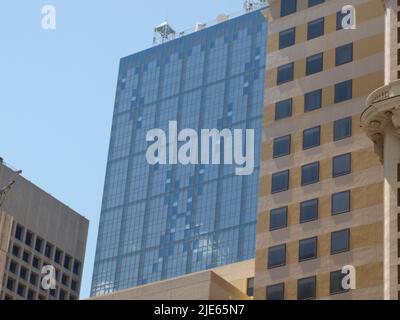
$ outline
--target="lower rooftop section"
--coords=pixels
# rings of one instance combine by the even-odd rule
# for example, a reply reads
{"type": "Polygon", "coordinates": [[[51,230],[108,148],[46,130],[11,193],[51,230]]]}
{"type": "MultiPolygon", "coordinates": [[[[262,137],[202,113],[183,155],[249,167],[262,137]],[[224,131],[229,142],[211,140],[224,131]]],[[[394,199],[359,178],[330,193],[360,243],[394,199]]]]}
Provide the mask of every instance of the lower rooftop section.
{"type": "Polygon", "coordinates": [[[253,299],[248,294],[252,295],[252,280],[254,276],[254,259],[206,271],[190,274],[180,277],[175,278],[125,290],[120,291],[107,295],[92,298],[92,300],[204,300],[248,300],[253,299]]]}

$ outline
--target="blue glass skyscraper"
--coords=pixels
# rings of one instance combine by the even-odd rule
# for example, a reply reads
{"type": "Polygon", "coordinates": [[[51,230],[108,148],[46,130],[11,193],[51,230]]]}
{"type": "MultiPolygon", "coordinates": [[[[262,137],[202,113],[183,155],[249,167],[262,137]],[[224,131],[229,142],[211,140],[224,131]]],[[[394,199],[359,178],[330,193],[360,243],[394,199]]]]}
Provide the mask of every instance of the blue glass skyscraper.
{"type": "Polygon", "coordinates": [[[255,254],[255,247],[264,87],[267,38],[267,22],[259,10],[257,10],[154,47],[122,59],[120,65],[98,239],[92,286],[92,295],[99,295],[253,258],[255,254]],[[234,165],[149,165],[146,159],[146,151],[149,145],[146,141],[146,135],[149,130],[159,128],[168,133],[169,121],[177,121],[179,129],[255,129],[256,135],[255,161],[256,167],[253,174],[248,176],[236,176],[234,165]]]}

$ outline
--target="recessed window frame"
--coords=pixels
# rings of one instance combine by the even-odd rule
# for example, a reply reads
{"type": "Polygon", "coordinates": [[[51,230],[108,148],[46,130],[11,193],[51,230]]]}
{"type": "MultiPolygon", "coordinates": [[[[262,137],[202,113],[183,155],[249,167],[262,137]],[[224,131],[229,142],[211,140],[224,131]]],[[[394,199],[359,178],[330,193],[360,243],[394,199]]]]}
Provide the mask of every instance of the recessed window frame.
{"type": "Polygon", "coordinates": [[[314,111],[322,108],[322,89],[318,89],[316,90],[315,90],[305,93],[304,98],[304,112],[306,113],[314,111]],[[319,103],[315,105],[312,105],[311,102],[311,97],[317,97],[319,101],[318,100],[319,103]]]}
{"type": "Polygon", "coordinates": [[[349,63],[353,62],[354,56],[354,48],[353,43],[348,43],[335,49],[335,65],[338,66],[344,65],[349,63]],[[342,61],[338,61],[338,60],[340,53],[340,52],[338,51],[348,49],[346,48],[350,48],[350,58],[349,58],[346,60],[342,61]]]}
{"type": "Polygon", "coordinates": [[[266,300],[271,301],[283,301],[285,298],[285,283],[278,283],[280,284],[270,285],[272,286],[267,286],[266,291],[266,300]],[[275,289],[276,289],[279,288],[280,294],[280,295],[279,299],[271,299],[271,295],[270,290],[275,289]]]}
{"type": "Polygon", "coordinates": [[[311,276],[313,277],[309,277],[301,279],[298,280],[297,289],[297,296],[298,300],[315,300],[317,295],[317,277],[315,276],[311,276]],[[303,281],[304,282],[311,280],[313,281],[314,289],[313,287],[314,293],[312,297],[302,298],[300,294],[301,294],[300,288],[303,281]]]}
{"type": "Polygon", "coordinates": [[[347,153],[345,154],[344,154],[333,157],[332,162],[332,177],[335,178],[336,178],[351,174],[352,170],[352,155],[351,153],[347,153]],[[337,172],[336,167],[336,161],[337,161],[342,158],[346,158],[344,157],[348,158],[348,170],[339,172],[337,172]]]}
{"type": "Polygon", "coordinates": [[[290,63],[285,64],[278,67],[277,72],[277,77],[276,81],[277,85],[280,85],[293,81],[294,77],[294,62],[290,62],[290,63]],[[288,75],[288,77],[286,77],[286,72],[288,75]],[[285,75],[285,77],[282,76],[285,75]]]}
{"type": "Polygon", "coordinates": [[[310,40],[315,39],[324,35],[325,33],[325,20],[324,16],[319,18],[312,21],[308,22],[307,29],[307,40],[310,40]],[[322,30],[320,30],[320,32],[313,34],[311,34],[311,30],[315,25],[322,26],[322,30]]]}
{"type": "Polygon", "coordinates": [[[317,259],[318,255],[318,237],[312,237],[310,238],[299,240],[299,253],[298,251],[299,257],[299,262],[304,262],[317,259]],[[307,241],[313,241],[315,245],[315,252],[314,256],[310,257],[302,258],[301,251],[302,244],[303,244],[307,241]]]}
{"type": "Polygon", "coordinates": [[[291,136],[290,134],[285,136],[275,138],[273,144],[273,158],[275,159],[280,158],[285,156],[290,155],[291,151],[291,136]],[[281,142],[283,141],[287,142],[287,151],[280,153],[278,152],[277,147],[280,142],[281,142]]]}
{"type": "Polygon", "coordinates": [[[339,230],[331,233],[331,249],[330,251],[332,256],[335,255],[348,252],[351,250],[351,246],[350,229],[342,229],[344,230],[339,230]],[[338,250],[335,250],[333,249],[334,235],[336,235],[340,233],[347,233],[347,248],[342,249],[338,250]]]}
{"type": "Polygon", "coordinates": [[[323,52],[307,57],[306,60],[306,76],[314,75],[323,71],[324,61],[324,56],[323,52]]]}
{"type": "Polygon", "coordinates": [[[307,150],[315,148],[320,146],[321,144],[321,126],[315,126],[317,127],[310,128],[303,131],[303,150],[307,150]],[[313,133],[318,132],[318,142],[316,142],[313,144],[308,144],[306,145],[307,138],[307,134],[315,134],[313,133]]]}
{"type": "Polygon", "coordinates": [[[319,161],[304,165],[302,167],[301,173],[302,171],[301,180],[301,185],[303,186],[307,186],[321,182],[320,181],[320,163],[319,161]],[[305,170],[311,167],[313,167],[316,166],[317,170],[317,176],[315,180],[309,181],[305,181],[305,170]]]}
{"type": "Polygon", "coordinates": [[[273,174],[272,176],[271,189],[271,193],[274,194],[280,193],[283,192],[288,191],[290,186],[289,187],[290,181],[290,170],[283,170],[285,171],[278,172],[273,174]],[[285,174],[287,175],[286,180],[286,186],[282,188],[278,189],[274,189],[274,180],[277,176],[282,175],[283,175],[285,174]]]}
{"type": "Polygon", "coordinates": [[[272,231],[281,230],[287,228],[288,222],[288,207],[286,206],[287,207],[283,207],[270,210],[270,219],[269,230],[272,231]],[[273,226],[272,222],[273,218],[272,220],[273,215],[279,215],[277,214],[285,216],[284,217],[284,221],[285,220],[284,224],[277,226],[273,226]]]}
{"type": "MultiPolygon", "coordinates": [[[[275,106],[275,121],[277,121],[292,117],[293,111],[293,99],[291,98],[289,99],[283,100],[276,103],[275,106]],[[289,112],[286,113],[289,115],[281,116],[280,115],[278,109],[282,109],[287,107],[289,112]]],[[[282,113],[283,115],[283,112],[282,113]]]]}
{"type": "Polygon", "coordinates": [[[269,248],[268,249],[268,269],[274,269],[282,267],[286,265],[286,261],[287,249],[286,244],[280,244],[282,245],[273,246],[269,248]],[[274,250],[279,250],[277,249],[283,250],[283,261],[278,264],[271,264],[271,251],[274,250]]]}
{"type": "Polygon", "coordinates": [[[300,203],[300,224],[305,224],[313,221],[317,221],[319,216],[319,199],[312,199],[310,200],[304,201],[300,203]],[[316,216],[312,218],[304,219],[302,218],[303,210],[303,206],[304,206],[311,203],[316,204],[316,216]]]}
{"type": "Polygon", "coordinates": [[[333,126],[334,126],[333,130],[334,138],[333,136],[334,142],[335,142],[344,140],[349,138],[352,137],[353,125],[353,118],[351,117],[347,117],[345,118],[339,119],[335,121],[333,126]],[[344,124],[349,125],[350,125],[348,135],[339,135],[339,126],[344,124]]]}
{"type": "Polygon", "coordinates": [[[280,32],[279,35],[279,49],[281,50],[290,47],[294,45],[296,40],[296,27],[292,27],[292,28],[287,29],[280,32]],[[286,41],[287,43],[284,42],[286,41]]]}
{"type": "Polygon", "coordinates": [[[349,213],[351,210],[351,191],[349,190],[345,190],[347,191],[344,191],[332,194],[331,199],[331,212],[332,216],[337,216],[343,214],[349,213]],[[334,211],[334,205],[335,197],[343,195],[346,194],[348,195],[348,208],[344,210],[336,211],[334,211]]]}
{"type": "Polygon", "coordinates": [[[351,79],[349,80],[348,80],[335,84],[334,91],[334,103],[336,104],[348,101],[352,99],[353,97],[353,80],[351,79]],[[345,97],[341,97],[339,94],[339,89],[342,88],[349,85],[349,88],[346,88],[346,90],[350,88],[350,94],[345,97]]]}

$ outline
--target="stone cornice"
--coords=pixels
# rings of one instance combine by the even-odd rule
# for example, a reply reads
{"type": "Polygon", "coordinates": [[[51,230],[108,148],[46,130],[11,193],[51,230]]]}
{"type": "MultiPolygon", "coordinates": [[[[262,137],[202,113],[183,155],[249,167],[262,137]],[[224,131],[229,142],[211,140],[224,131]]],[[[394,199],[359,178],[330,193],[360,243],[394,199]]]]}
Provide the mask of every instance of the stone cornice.
{"type": "Polygon", "coordinates": [[[381,87],[372,92],[367,99],[366,104],[366,108],[361,117],[361,126],[371,140],[374,142],[377,154],[383,159],[383,143],[386,129],[393,128],[396,135],[400,136],[400,80],[393,82],[388,85],[381,87]]]}

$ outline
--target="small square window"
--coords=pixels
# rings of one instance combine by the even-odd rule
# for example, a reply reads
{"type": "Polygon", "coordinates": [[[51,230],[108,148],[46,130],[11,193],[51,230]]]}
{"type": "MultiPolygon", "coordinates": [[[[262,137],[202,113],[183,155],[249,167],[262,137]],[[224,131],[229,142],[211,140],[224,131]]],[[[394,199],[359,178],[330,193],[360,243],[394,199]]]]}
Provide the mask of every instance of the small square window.
{"type": "Polygon", "coordinates": [[[77,291],[78,289],[78,282],[74,280],[72,280],[71,283],[71,288],[73,291],[77,291]]]}
{"type": "Polygon", "coordinates": [[[37,284],[38,276],[32,272],[31,273],[30,278],[30,282],[33,286],[37,286],[37,284]]]}
{"type": "Polygon", "coordinates": [[[348,252],[350,249],[350,229],[334,232],[331,235],[331,254],[333,255],[345,252],[348,252]]]}
{"type": "Polygon", "coordinates": [[[73,273],[77,275],[80,275],[81,263],[79,261],[75,260],[74,262],[73,269],[73,273]]]}
{"type": "Polygon", "coordinates": [[[282,17],[295,13],[297,9],[297,0],[282,0],[281,3],[281,17],[282,17]]]}
{"type": "Polygon", "coordinates": [[[286,263],[286,245],[278,245],[280,246],[276,246],[269,248],[268,253],[268,268],[270,269],[280,267],[285,265],[286,263]]]}
{"type": "Polygon", "coordinates": [[[300,223],[303,224],[309,222],[314,221],[318,219],[318,211],[319,203],[318,199],[315,199],[307,201],[301,203],[300,206],[300,223]]]}
{"type": "Polygon", "coordinates": [[[342,284],[343,280],[346,275],[345,273],[344,275],[340,269],[339,271],[333,272],[330,275],[330,293],[331,295],[343,293],[348,292],[348,290],[344,289],[342,284]]]}
{"type": "Polygon", "coordinates": [[[352,80],[349,80],[335,85],[335,100],[334,98],[335,103],[338,103],[346,101],[352,99],[352,80]]]}
{"type": "Polygon", "coordinates": [[[19,257],[20,252],[20,248],[16,245],[13,245],[12,253],[15,257],[19,257]]]}
{"type": "Polygon", "coordinates": [[[20,271],[20,278],[24,280],[28,279],[27,278],[27,276],[28,270],[26,268],[21,266],[20,271]]]}
{"type": "Polygon", "coordinates": [[[348,117],[348,118],[341,119],[334,122],[334,141],[337,141],[342,140],[348,138],[352,136],[352,117],[348,117]]]}
{"type": "Polygon", "coordinates": [[[254,278],[249,278],[247,281],[247,296],[252,297],[254,296],[254,278]]]}
{"type": "Polygon", "coordinates": [[[294,74],[294,63],[288,63],[290,64],[283,65],[279,67],[278,66],[277,79],[277,84],[279,85],[293,80],[294,74]]]}
{"type": "Polygon", "coordinates": [[[71,257],[67,255],[65,255],[64,260],[64,268],[68,269],[69,271],[71,267],[71,257]]]}
{"type": "Polygon", "coordinates": [[[15,238],[21,241],[22,241],[23,227],[19,225],[16,225],[15,234],[15,238]]]}
{"type": "Polygon", "coordinates": [[[321,36],[324,35],[324,17],[315,20],[308,23],[308,34],[307,39],[310,40],[321,36]]]}
{"type": "Polygon", "coordinates": [[[283,49],[294,45],[295,43],[295,37],[296,29],[294,28],[290,28],[290,29],[280,32],[279,37],[279,49],[283,49]]]}
{"type": "Polygon", "coordinates": [[[289,189],[289,170],[281,172],[277,173],[276,173],[272,175],[272,194],[286,191],[289,189]]]}
{"type": "Polygon", "coordinates": [[[18,284],[17,290],[17,294],[22,297],[24,297],[25,293],[25,286],[21,285],[23,284],[18,284]]]}
{"type": "Polygon", "coordinates": [[[340,47],[336,48],[336,66],[338,66],[349,63],[353,61],[353,43],[351,43],[340,47]]]}
{"type": "Polygon", "coordinates": [[[333,178],[349,174],[351,173],[351,153],[342,155],[333,158],[333,178]]]}
{"type": "Polygon", "coordinates": [[[319,182],[319,169],[320,165],[319,162],[314,162],[316,163],[309,164],[302,167],[302,186],[304,186],[312,184],[319,182]]]}
{"type": "Polygon", "coordinates": [[[53,250],[53,246],[51,244],[47,243],[46,242],[45,251],[45,256],[50,259],[51,259],[53,250]]]}
{"type": "Polygon", "coordinates": [[[273,157],[276,158],[277,158],[289,155],[291,151],[291,135],[286,135],[288,136],[281,137],[274,139],[274,144],[273,157]]]}
{"type": "Polygon", "coordinates": [[[302,279],[298,281],[298,300],[307,300],[316,299],[316,277],[312,277],[308,278],[302,279]]]}
{"type": "Polygon", "coordinates": [[[312,7],[320,4],[325,2],[325,0],[308,0],[308,7],[312,7]]]}
{"type": "Polygon", "coordinates": [[[320,89],[305,94],[304,99],[304,112],[308,112],[316,110],[321,108],[322,104],[322,90],[320,89]]]}
{"type": "Polygon", "coordinates": [[[323,70],[323,53],[319,53],[319,54],[314,55],[307,58],[306,63],[306,74],[307,76],[310,75],[320,72],[323,70]]]}
{"type": "Polygon", "coordinates": [[[10,278],[7,279],[7,284],[6,286],[8,290],[13,291],[14,291],[15,281],[14,279],[10,278]]]}
{"type": "Polygon", "coordinates": [[[36,239],[35,245],[35,249],[37,252],[41,252],[42,250],[43,240],[38,237],[36,239]]]}
{"type": "Polygon", "coordinates": [[[337,193],[332,195],[332,215],[337,215],[346,213],[350,211],[350,199],[351,195],[350,191],[344,191],[346,192],[337,193]]]}
{"type": "Polygon", "coordinates": [[[288,100],[281,101],[276,103],[275,112],[275,120],[279,120],[293,116],[292,115],[292,99],[286,99],[288,100]]]}
{"type": "Polygon", "coordinates": [[[24,251],[23,254],[22,258],[24,262],[28,263],[29,265],[30,261],[30,254],[26,251],[24,251]]]}
{"type": "Polygon", "coordinates": [[[40,261],[37,257],[33,257],[32,262],[32,266],[37,269],[39,269],[40,261]]]}
{"type": "Polygon", "coordinates": [[[55,262],[59,264],[61,263],[61,259],[62,253],[59,249],[56,249],[54,259],[55,262]]]}
{"type": "Polygon", "coordinates": [[[9,271],[12,273],[16,274],[17,272],[17,263],[16,263],[13,261],[11,261],[9,267],[9,271]]]}
{"type": "Polygon", "coordinates": [[[313,238],[307,239],[299,241],[299,262],[303,261],[310,260],[317,258],[317,236],[313,238]]]}
{"type": "Polygon", "coordinates": [[[35,297],[34,291],[30,290],[28,290],[27,299],[28,300],[34,300],[34,295],[35,297]]]}
{"type": "Polygon", "coordinates": [[[282,284],[278,284],[270,286],[267,287],[267,300],[272,301],[279,301],[284,300],[284,283],[280,283],[282,284]]]}
{"type": "Polygon", "coordinates": [[[29,246],[32,246],[33,237],[33,233],[32,233],[29,231],[26,232],[25,240],[25,244],[29,246]]]}
{"type": "Polygon", "coordinates": [[[305,150],[320,146],[320,142],[321,130],[320,126],[305,130],[303,133],[303,150],[305,150]]]}
{"type": "Polygon", "coordinates": [[[270,211],[270,231],[272,231],[285,228],[287,227],[287,221],[288,207],[282,207],[284,208],[274,209],[270,211]]]}

